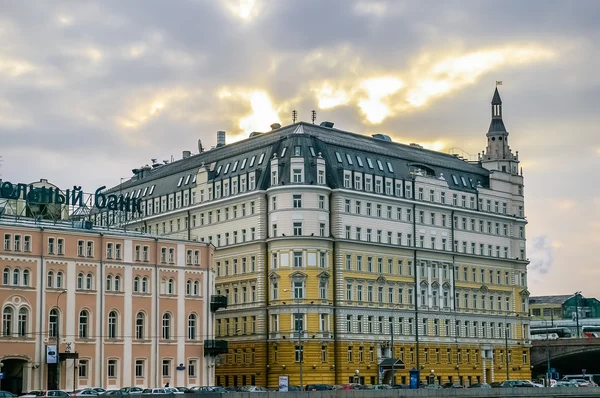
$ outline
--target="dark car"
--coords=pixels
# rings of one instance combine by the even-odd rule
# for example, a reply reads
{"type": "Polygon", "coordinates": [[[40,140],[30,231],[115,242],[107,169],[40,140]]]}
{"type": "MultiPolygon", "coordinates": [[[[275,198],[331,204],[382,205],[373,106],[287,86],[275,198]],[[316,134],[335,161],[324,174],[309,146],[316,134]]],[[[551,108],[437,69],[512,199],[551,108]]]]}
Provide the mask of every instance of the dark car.
{"type": "Polygon", "coordinates": [[[185,387],[174,387],[179,391],[185,393],[191,393],[191,390],[189,388],[185,387]]]}
{"type": "Polygon", "coordinates": [[[120,390],[108,390],[102,395],[117,396],[129,396],[130,394],[128,392],[120,390]]]}
{"type": "Polygon", "coordinates": [[[491,384],[490,382],[490,387],[493,388],[498,388],[502,387],[502,383],[500,382],[492,382],[491,384]]]}
{"type": "Polygon", "coordinates": [[[305,391],[326,391],[331,390],[331,386],[327,384],[310,384],[306,386],[305,391]]]}
{"type": "Polygon", "coordinates": [[[491,386],[489,384],[485,383],[476,383],[471,385],[470,384],[469,388],[491,388],[491,386]]]}
{"type": "Polygon", "coordinates": [[[4,391],[0,390],[0,397],[5,398],[11,398],[16,397],[18,396],[12,393],[7,391],[4,391]]]}
{"type": "Polygon", "coordinates": [[[123,393],[124,392],[131,394],[142,394],[143,390],[142,388],[138,387],[124,387],[120,389],[123,393]]]}

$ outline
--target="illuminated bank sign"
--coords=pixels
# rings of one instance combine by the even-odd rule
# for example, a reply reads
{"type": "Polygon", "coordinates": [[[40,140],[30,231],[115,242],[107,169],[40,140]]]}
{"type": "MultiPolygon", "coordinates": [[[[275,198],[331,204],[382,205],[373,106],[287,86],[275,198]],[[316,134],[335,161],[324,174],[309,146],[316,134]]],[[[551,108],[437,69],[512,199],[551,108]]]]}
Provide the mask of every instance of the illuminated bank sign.
{"type": "Polygon", "coordinates": [[[125,197],[123,195],[107,194],[101,193],[107,186],[103,186],[97,189],[94,194],[84,194],[80,187],[76,186],[63,192],[62,190],[52,187],[37,187],[32,184],[25,184],[21,183],[15,184],[5,181],[0,184],[0,199],[17,200],[25,200],[28,204],[43,205],[52,205],[82,207],[94,207],[99,210],[119,211],[130,212],[134,214],[141,213],[141,199],[125,197]]]}

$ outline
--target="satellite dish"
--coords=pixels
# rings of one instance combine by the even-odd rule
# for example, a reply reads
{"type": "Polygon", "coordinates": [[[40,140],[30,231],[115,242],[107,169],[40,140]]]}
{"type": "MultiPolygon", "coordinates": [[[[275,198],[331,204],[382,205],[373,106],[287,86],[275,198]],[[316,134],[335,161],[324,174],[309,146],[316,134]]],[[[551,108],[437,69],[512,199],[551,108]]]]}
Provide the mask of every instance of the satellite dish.
{"type": "Polygon", "coordinates": [[[198,139],[198,149],[199,153],[202,153],[203,151],[203,146],[201,140],[202,139],[198,139]]]}

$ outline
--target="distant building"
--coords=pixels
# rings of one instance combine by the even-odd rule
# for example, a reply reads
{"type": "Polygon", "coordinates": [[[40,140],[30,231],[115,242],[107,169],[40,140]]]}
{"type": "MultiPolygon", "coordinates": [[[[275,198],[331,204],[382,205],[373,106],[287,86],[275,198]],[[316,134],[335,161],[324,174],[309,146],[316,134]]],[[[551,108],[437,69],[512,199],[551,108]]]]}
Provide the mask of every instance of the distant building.
{"type": "Polygon", "coordinates": [[[214,292],[214,247],[207,243],[185,241],[120,230],[78,228],[71,223],[10,216],[0,217],[0,236],[3,240],[0,249],[0,310],[2,314],[0,337],[0,360],[4,377],[0,382],[2,389],[19,394],[28,391],[60,388],[66,390],[100,386],[108,389],[131,386],[150,387],[162,386],[168,382],[172,385],[214,385],[213,363],[204,357],[211,354],[215,346],[213,338],[214,316],[209,299],[214,292]],[[60,363],[55,362],[55,353],[60,353],[60,363]]]}
{"type": "Polygon", "coordinates": [[[600,301],[595,298],[586,298],[579,294],[574,295],[540,296],[529,297],[529,304],[530,312],[533,320],[563,320],[561,319],[576,320],[578,317],[580,320],[589,319],[600,319],[600,301]]]}
{"type": "Polygon", "coordinates": [[[153,164],[133,169],[134,177],[107,190],[142,200],[140,217],[125,217],[117,211],[96,212],[91,218],[96,225],[123,227],[160,235],[210,242],[216,245],[217,295],[227,299],[227,308],[217,312],[215,335],[230,344],[216,362],[216,383],[227,386],[256,385],[276,387],[280,376],[288,375],[290,385],[315,383],[340,384],[356,381],[366,384],[407,383],[410,368],[419,367],[423,379],[430,375],[440,382],[456,381],[464,384],[530,378],[527,267],[523,176],[520,172],[518,154],[511,151],[502,117],[502,102],[496,89],[491,104],[491,122],[485,138],[486,150],[473,159],[427,150],[416,144],[402,145],[379,133],[371,137],[336,129],[331,121],[317,125],[301,122],[286,126],[273,124],[270,132],[251,134],[249,138],[229,145],[220,131],[218,148],[193,154],[186,150],[179,161],[153,164]],[[392,378],[392,363],[396,364],[395,382],[392,378]]]}

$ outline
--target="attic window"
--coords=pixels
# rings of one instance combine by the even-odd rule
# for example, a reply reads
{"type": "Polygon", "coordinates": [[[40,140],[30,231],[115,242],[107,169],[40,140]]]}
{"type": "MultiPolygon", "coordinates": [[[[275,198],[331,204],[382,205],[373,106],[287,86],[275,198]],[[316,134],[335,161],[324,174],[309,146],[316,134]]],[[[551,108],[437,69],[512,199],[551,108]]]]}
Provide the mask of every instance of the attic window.
{"type": "Polygon", "coordinates": [[[225,167],[223,174],[227,174],[229,170],[230,163],[227,163],[227,165],[225,167]]]}
{"type": "Polygon", "coordinates": [[[469,181],[472,188],[475,189],[475,187],[474,182],[472,178],[469,178],[469,181]]]}
{"type": "Polygon", "coordinates": [[[196,183],[196,179],[197,175],[195,173],[192,180],[192,183],[196,184],[194,183],[196,183]]]}
{"type": "Polygon", "coordinates": [[[468,186],[464,177],[462,176],[461,175],[461,179],[463,186],[468,187],[468,186]]]}
{"type": "Polygon", "coordinates": [[[240,170],[243,170],[245,167],[247,160],[247,158],[244,158],[242,161],[242,163],[240,167],[240,170]]]}
{"type": "Polygon", "coordinates": [[[262,153],[260,156],[258,163],[258,165],[261,165],[263,162],[265,155],[265,153],[262,153]]]}
{"type": "Polygon", "coordinates": [[[219,175],[222,167],[220,164],[217,168],[216,175],[219,175]]]}
{"type": "Polygon", "coordinates": [[[358,156],[356,156],[357,162],[360,167],[363,167],[363,163],[361,158],[358,156]]]}
{"type": "Polygon", "coordinates": [[[339,163],[342,163],[342,159],[340,154],[338,153],[340,152],[335,152],[336,158],[339,163]]]}
{"type": "Polygon", "coordinates": [[[139,197],[141,193],[141,188],[137,191],[136,196],[136,198],[140,198],[139,197]]]}
{"type": "Polygon", "coordinates": [[[183,176],[179,178],[178,182],[177,187],[180,187],[182,183],[183,179],[183,176]]]}
{"type": "Polygon", "coordinates": [[[189,183],[191,176],[192,175],[188,175],[185,180],[184,185],[187,185],[189,183]]]}
{"type": "Polygon", "coordinates": [[[373,164],[370,158],[366,158],[369,168],[373,169],[373,164]]]}
{"type": "Polygon", "coordinates": [[[286,153],[287,147],[284,147],[281,153],[281,156],[279,157],[284,157],[286,153]]]}
{"type": "Polygon", "coordinates": [[[457,177],[454,175],[452,175],[452,178],[455,185],[459,185],[459,183],[457,177]]]}
{"type": "Polygon", "coordinates": [[[130,192],[127,192],[124,197],[127,198],[129,197],[130,192]]]}
{"type": "Polygon", "coordinates": [[[236,171],[237,169],[237,168],[239,161],[236,160],[233,165],[232,168],[232,173],[236,171]]]}
{"type": "Polygon", "coordinates": [[[253,155],[250,161],[249,167],[253,167],[255,162],[256,156],[257,155],[253,155]]]}
{"type": "Polygon", "coordinates": [[[315,153],[315,151],[313,147],[309,147],[309,150],[311,154],[311,156],[314,156],[312,157],[316,156],[315,153]]]}
{"type": "Polygon", "coordinates": [[[346,154],[346,158],[349,164],[349,165],[353,165],[352,157],[348,154],[346,154]]]}
{"type": "Polygon", "coordinates": [[[154,191],[155,185],[154,185],[150,188],[149,195],[152,195],[154,191]]]}
{"type": "Polygon", "coordinates": [[[142,196],[146,196],[148,189],[148,187],[145,187],[143,192],[142,196]]]}
{"type": "Polygon", "coordinates": [[[377,163],[380,170],[382,171],[384,170],[383,167],[382,162],[379,160],[377,160],[377,163]]]}
{"type": "Polygon", "coordinates": [[[387,166],[389,172],[392,173],[394,172],[393,168],[390,162],[386,162],[387,166]]]}
{"type": "Polygon", "coordinates": [[[301,156],[301,147],[299,146],[295,146],[294,149],[294,156],[301,156]]]}

